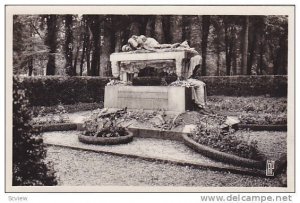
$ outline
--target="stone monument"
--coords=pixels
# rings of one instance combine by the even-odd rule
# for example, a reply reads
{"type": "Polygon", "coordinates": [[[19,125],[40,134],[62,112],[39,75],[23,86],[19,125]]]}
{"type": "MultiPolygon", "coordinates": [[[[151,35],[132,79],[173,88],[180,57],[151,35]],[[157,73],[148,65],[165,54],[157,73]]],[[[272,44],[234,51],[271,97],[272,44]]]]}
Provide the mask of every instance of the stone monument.
{"type": "MultiPolygon", "coordinates": [[[[187,42],[171,44],[159,44],[155,39],[142,36],[133,36],[128,40],[128,44],[122,47],[123,52],[111,54],[110,59],[112,67],[112,75],[124,82],[128,82],[138,75],[139,71],[149,66],[160,69],[168,73],[175,73],[179,79],[185,79],[189,78],[195,66],[200,64],[201,57],[199,55],[193,48],[190,48],[187,42]]],[[[192,108],[192,104],[193,92],[191,87],[161,86],[120,86],[105,86],[105,98],[104,107],[109,108],[122,108],[152,110],[162,109],[166,111],[177,112],[183,112],[192,108]]],[[[204,96],[206,101],[206,93],[204,88],[204,96]]]]}

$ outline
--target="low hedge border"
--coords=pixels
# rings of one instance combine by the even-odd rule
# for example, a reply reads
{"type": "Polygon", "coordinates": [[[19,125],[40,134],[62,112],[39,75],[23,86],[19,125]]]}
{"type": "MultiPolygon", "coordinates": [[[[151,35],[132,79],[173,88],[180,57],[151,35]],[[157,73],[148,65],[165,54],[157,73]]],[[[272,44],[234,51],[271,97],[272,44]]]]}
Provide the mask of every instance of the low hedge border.
{"type": "Polygon", "coordinates": [[[244,158],[234,155],[219,151],[204,145],[200,144],[196,142],[192,139],[188,137],[188,134],[182,134],[184,142],[187,146],[200,153],[210,158],[223,162],[228,163],[239,166],[253,168],[261,169],[265,169],[266,163],[265,161],[258,161],[244,158]]]}
{"type": "Polygon", "coordinates": [[[58,123],[56,124],[37,125],[33,125],[34,129],[38,130],[40,132],[58,131],[68,131],[77,130],[78,128],[76,123],[58,123]]]}
{"type": "Polygon", "coordinates": [[[133,139],[133,133],[129,131],[128,132],[129,134],[124,136],[116,137],[97,137],[91,136],[79,135],[78,138],[80,142],[87,144],[105,145],[110,145],[125,144],[131,142],[133,139]]]}
{"type": "Polygon", "coordinates": [[[249,129],[255,131],[287,131],[287,125],[265,125],[249,124],[238,124],[238,128],[241,129],[249,129]]]}

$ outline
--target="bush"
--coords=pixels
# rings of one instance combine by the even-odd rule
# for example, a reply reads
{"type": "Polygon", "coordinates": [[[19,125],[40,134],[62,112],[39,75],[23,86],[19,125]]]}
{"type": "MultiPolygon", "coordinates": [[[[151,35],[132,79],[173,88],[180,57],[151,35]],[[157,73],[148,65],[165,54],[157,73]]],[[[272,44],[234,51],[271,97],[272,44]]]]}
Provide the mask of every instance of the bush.
{"type": "Polygon", "coordinates": [[[251,96],[268,95],[276,97],[287,97],[287,81],[288,77],[285,75],[263,75],[247,76],[201,76],[196,78],[206,83],[207,92],[208,96],[213,95],[241,96],[251,96]]]}
{"type": "Polygon", "coordinates": [[[240,137],[245,136],[246,132],[242,131],[238,131],[239,136],[235,134],[233,129],[229,129],[229,131],[226,131],[219,128],[207,128],[204,124],[199,124],[193,133],[190,135],[192,139],[199,143],[213,148],[222,152],[230,153],[241,157],[246,158],[257,160],[264,160],[264,156],[258,151],[257,141],[251,140],[246,141],[240,137]]]}
{"type": "Polygon", "coordinates": [[[46,151],[41,135],[36,132],[30,124],[31,116],[28,111],[28,101],[25,96],[25,91],[19,82],[15,77],[13,80],[13,186],[30,185],[45,185],[49,186],[56,185],[57,183],[51,163],[45,163],[46,151]]]}
{"type": "Polygon", "coordinates": [[[84,130],[83,134],[86,136],[101,137],[119,137],[128,135],[128,131],[123,127],[118,125],[117,120],[119,118],[124,114],[125,114],[127,109],[115,111],[117,112],[106,113],[104,109],[101,109],[103,110],[93,112],[89,119],[85,121],[83,126],[85,130],[84,130]]]}
{"type": "Polygon", "coordinates": [[[94,110],[99,108],[103,108],[103,102],[101,102],[95,103],[97,102],[91,103],[81,103],[80,101],[80,103],[65,105],[60,104],[53,106],[35,106],[29,107],[29,110],[32,112],[33,116],[38,116],[42,113],[45,115],[49,114],[53,114],[56,113],[58,106],[63,106],[66,112],[68,113],[72,113],[80,111],[87,111],[94,110]]]}
{"type": "Polygon", "coordinates": [[[104,91],[105,85],[109,82],[109,78],[91,77],[77,77],[55,76],[36,76],[32,77],[22,77],[21,83],[27,91],[27,95],[31,106],[51,106],[59,104],[73,104],[81,102],[86,103],[100,102],[104,100],[104,91]]]}

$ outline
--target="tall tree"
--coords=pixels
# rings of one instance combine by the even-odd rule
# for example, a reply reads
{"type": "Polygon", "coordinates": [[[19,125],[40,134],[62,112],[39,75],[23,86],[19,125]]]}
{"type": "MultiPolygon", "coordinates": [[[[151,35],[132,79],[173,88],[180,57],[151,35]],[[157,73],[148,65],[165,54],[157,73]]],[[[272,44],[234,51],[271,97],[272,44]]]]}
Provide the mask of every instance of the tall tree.
{"type": "Polygon", "coordinates": [[[216,75],[220,75],[221,57],[221,53],[224,48],[224,32],[222,32],[223,25],[223,21],[222,17],[218,16],[211,16],[211,22],[213,26],[213,32],[212,39],[216,56],[217,57],[216,62],[217,69],[216,71],[216,75]]]}
{"type": "Polygon", "coordinates": [[[49,54],[48,61],[46,69],[46,75],[55,75],[56,65],[55,66],[55,61],[57,46],[57,41],[58,23],[58,15],[47,15],[46,18],[47,25],[47,29],[45,43],[49,48],[49,54]]]}
{"type": "Polygon", "coordinates": [[[163,21],[162,23],[163,17],[161,15],[157,15],[155,18],[155,25],[154,36],[156,40],[160,43],[164,43],[165,41],[165,39],[163,27],[163,21]]]}
{"type": "Polygon", "coordinates": [[[100,64],[100,26],[101,22],[104,17],[104,16],[95,15],[91,15],[90,18],[90,28],[92,35],[93,39],[92,43],[93,45],[92,52],[91,71],[91,75],[94,76],[99,76],[100,64]]]}
{"type": "Polygon", "coordinates": [[[66,72],[68,75],[72,76],[76,75],[76,67],[74,68],[72,64],[73,56],[73,33],[72,29],[73,25],[73,15],[66,15],[64,16],[65,22],[65,40],[64,51],[66,62],[65,66],[66,72]]]}
{"type": "Polygon", "coordinates": [[[145,29],[145,35],[148,37],[154,37],[154,23],[153,16],[149,16],[147,20],[147,21],[145,29]]]}
{"type": "Polygon", "coordinates": [[[251,68],[249,71],[247,68],[248,52],[248,43],[249,27],[249,16],[245,16],[244,19],[243,30],[244,30],[243,34],[242,47],[243,47],[242,54],[242,74],[246,74],[250,75],[251,73],[251,68]]]}
{"type": "Polygon", "coordinates": [[[202,64],[201,75],[204,76],[206,75],[207,69],[206,65],[207,47],[208,39],[210,23],[210,16],[203,16],[202,19],[202,37],[201,46],[202,60],[202,64]]]}
{"type": "Polygon", "coordinates": [[[170,28],[171,42],[174,43],[181,42],[183,37],[183,19],[182,15],[174,15],[170,17],[170,28]]]}
{"type": "Polygon", "coordinates": [[[191,47],[195,48],[197,52],[198,50],[199,54],[201,50],[201,43],[202,23],[202,16],[198,16],[194,15],[193,16],[189,16],[190,36],[190,43],[191,47]]]}
{"type": "Polygon", "coordinates": [[[131,37],[133,35],[140,35],[141,33],[141,26],[139,20],[139,16],[130,16],[130,19],[131,23],[129,27],[129,36],[127,37],[131,37]]]}

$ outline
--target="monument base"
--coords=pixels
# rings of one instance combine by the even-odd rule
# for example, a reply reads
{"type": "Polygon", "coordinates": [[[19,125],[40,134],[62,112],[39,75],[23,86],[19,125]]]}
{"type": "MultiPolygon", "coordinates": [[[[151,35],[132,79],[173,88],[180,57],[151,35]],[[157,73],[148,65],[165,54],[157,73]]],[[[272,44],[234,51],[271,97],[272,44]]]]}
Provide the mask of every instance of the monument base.
{"type": "Polygon", "coordinates": [[[191,88],[182,87],[166,86],[105,86],[105,93],[104,108],[123,108],[127,107],[129,109],[160,110],[170,111],[177,112],[182,112],[192,109],[192,93],[191,88]]]}

